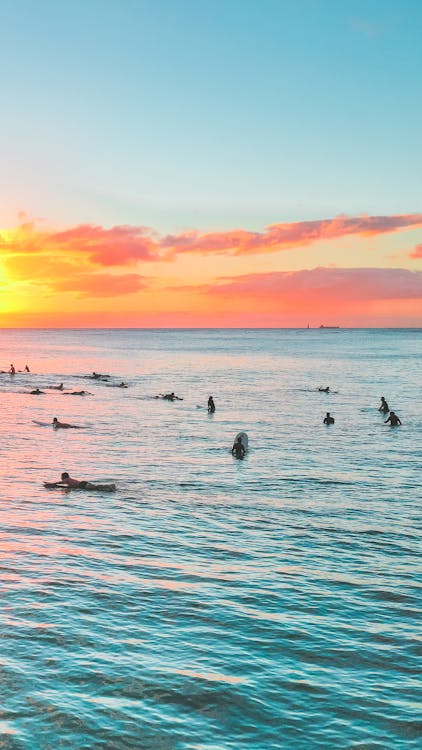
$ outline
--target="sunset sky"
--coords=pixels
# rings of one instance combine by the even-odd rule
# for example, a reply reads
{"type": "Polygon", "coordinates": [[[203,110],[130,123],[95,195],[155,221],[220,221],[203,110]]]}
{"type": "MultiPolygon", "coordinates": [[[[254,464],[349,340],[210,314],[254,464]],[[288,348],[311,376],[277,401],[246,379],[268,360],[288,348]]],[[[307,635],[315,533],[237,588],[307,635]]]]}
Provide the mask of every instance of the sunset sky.
{"type": "Polygon", "coordinates": [[[415,0],[75,0],[0,0],[2,40],[0,47],[0,326],[142,326],[302,326],[306,325],[379,326],[420,326],[422,322],[422,2],[415,0]]]}

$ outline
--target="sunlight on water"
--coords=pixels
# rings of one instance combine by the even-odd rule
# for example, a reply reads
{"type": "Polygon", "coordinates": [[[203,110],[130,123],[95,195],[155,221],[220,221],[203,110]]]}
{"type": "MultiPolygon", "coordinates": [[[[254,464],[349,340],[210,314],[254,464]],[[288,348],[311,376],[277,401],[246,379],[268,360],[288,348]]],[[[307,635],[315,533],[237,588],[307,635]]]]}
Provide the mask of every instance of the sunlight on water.
{"type": "Polygon", "coordinates": [[[104,748],[108,750],[247,750],[330,748],[418,748],[420,737],[419,675],[421,575],[416,563],[420,552],[420,473],[422,418],[419,385],[422,334],[418,330],[398,331],[229,331],[4,331],[0,331],[1,481],[0,579],[2,588],[0,676],[0,747],[9,750],[104,748]],[[117,484],[117,492],[45,489],[42,482],[58,480],[62,471],[92,482],[117,484]],[[249,435],[250,449],[242,462],[229,454],[235,434],[243,429],[249,435]],[[392,430],[377,410],[382,394],[404,422],[392,430]],[[54,417],[84,428],[52,430],[54,417]],[[173,391],[184,400],[171,402],[152,397],[173,391]],[[86,378],[93,371],[112,374],[110,382],[86,378]],[[32,372],[8,375],[10,361],[20,371],[28,364],[32,372]],[[207,414],[208,395],[213,394],[217,412],[207,414]],[[336,418],[333,426],[322,424],[327,410],[336,418]],[[129,388],[110,387],[126,381],[129,388]],[[317,392],[329,384],[331,393],[317,392]]]}

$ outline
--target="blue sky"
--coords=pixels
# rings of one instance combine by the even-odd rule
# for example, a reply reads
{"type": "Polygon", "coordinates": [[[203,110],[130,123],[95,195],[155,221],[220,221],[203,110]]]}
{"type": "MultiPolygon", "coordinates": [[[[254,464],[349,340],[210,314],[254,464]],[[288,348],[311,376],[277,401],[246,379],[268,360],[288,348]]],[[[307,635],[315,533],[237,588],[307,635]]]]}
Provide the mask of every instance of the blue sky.
{"type": "Polygon", "coordinates": [[[148,0],[73,0],[69,3],[43,0],[0,0],[2,43],[0,50],[1,138],[0,221],[14,224],[19,210],[61,225],[88,222],[150,225],[163,232],[195,227],[207,230],[240,226],[252,230],[276,221],[296,221],[338,215],[408,213],[421,209],[422,147],[421,47],[422,5],[418,0],[393,1],[279,0],[148,0]]]}

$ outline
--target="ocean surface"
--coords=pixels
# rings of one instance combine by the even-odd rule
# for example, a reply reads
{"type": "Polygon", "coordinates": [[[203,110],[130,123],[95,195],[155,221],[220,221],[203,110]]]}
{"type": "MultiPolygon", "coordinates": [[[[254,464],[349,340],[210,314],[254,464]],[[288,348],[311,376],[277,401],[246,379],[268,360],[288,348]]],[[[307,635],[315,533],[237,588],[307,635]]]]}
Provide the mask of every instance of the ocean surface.
{"type": "Polygon", "coordinates": [[[31,373],[0,374],[0,588],[0,748],[8,750],[271,750],[396,750],[421,747],[421,462],[422,450],[422,330],[0,330],[0,369],[30,367],[31,373]],[[77,478],[118,484],[115,493],[44,489],[43,482],[58,480],[62,470],[77,478]],[[244,461],[233,459],[230,450],[237,431],[247,431],[250,448],[244,461]],[[381,394],[402,420],[402,427],[391,428],[378,411],[381,394]],[[50,424],[54,416],[86,429],[53,430],[50,424]],[[173,391],[184,400],[170,402],[152,397],[173,391]],[[112,375],[108,383],[86,378],[93,371],[112,375]],[[205,404],[212,393],[217,411],[209,415],[205,404]],[[322,424],[327,410],[336,418],[333,426],[322,424]],[[88,390],[92,395],[70,395],[73,390],[88,390]],[[64,383],[64,393],[47,387],[64,383]],[[129,388],[109,387],[124,380],[129,388]],[[316,390],[329,384],[330,394],[316,390]],[[42,395],[28,393],[38,386],[42,395]]]}

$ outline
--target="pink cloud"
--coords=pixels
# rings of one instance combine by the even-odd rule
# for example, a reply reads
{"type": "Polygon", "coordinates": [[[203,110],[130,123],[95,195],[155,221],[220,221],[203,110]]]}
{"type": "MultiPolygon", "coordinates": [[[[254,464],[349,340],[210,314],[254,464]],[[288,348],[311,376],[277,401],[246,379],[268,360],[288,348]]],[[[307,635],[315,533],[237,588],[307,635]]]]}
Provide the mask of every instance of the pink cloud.
{"type": "Polygon", "coordinates": [[[182,253],[223,254],[235,256],[254,255],[307,246],[320,241],[327,241],[350,235],[371,236],[402,231],[422,226],[422,214],[405,214],[392,216],[365,216],[355,217],[339,216],[331,219],[271,224],[261,232],[253,232],[241,229],[204,233],[195,230],[160,237],[154,229],[143,226],[116,226],[108,229],[97,225],[85,224],[57,232],[44,229],[40,230],[32,223],[27,221],[11,232],[0,234],[0,250],[9,255],[49,255],[55,258],[68,256],[84,259],[92,265],[107,267],[133,265],[139,262],[150,262],[165,261],[182,253]]]}
{"type": "Polygon", "coordinates": [[[48,243],[55,247],[63,248],[67,251],[84,253],[90,257],[92,261],[100,265],[109,266],[134,263],[140,260],[147,261],[157,260],[157,244],[153,237],[153,231],[147,227],[125,226],[118,226],[108,229],[93,225],[81,225],[65,231],[51,234],[48,239],[48,243]]]}
{"type": "Polygon", "coordinates": [[[409,257],[417,259],[422,258],[422,244],[418,244],[410,254],[409,252],[409,257]]]}
{"type": "Polygon", "coordinates": [[[160,245],[174,254],[183,252],[218,253],[241,255],[267,253],[299,246],[305,246],[323,240],[329,240],[349,235],[373,236],[385,233],[391,233],[410,228],[422,226],[422,214],[411,214],[391,216],[369,216],[353,217],[341,216],[331,219],[312,221],[272,224],[268,226],[264,232],[250,232],[242,230],[208,233],[203,234],[193,231],[175,235],[168,235],[161,239],[160,245]]]}
{"type": "Polygon", "coordinates": [[[285,272],[254,274],[219,280],[215,284],[202,287],[202,291],[207,293],[235,297],[244,296],[272,298],[276,297],[304,299],[308,297],[341,301],[348,300],[417,299],[422,299],[422,272],[403,269],[375,268],[331,268],[321,267],[316,269],[285,272]]]}

